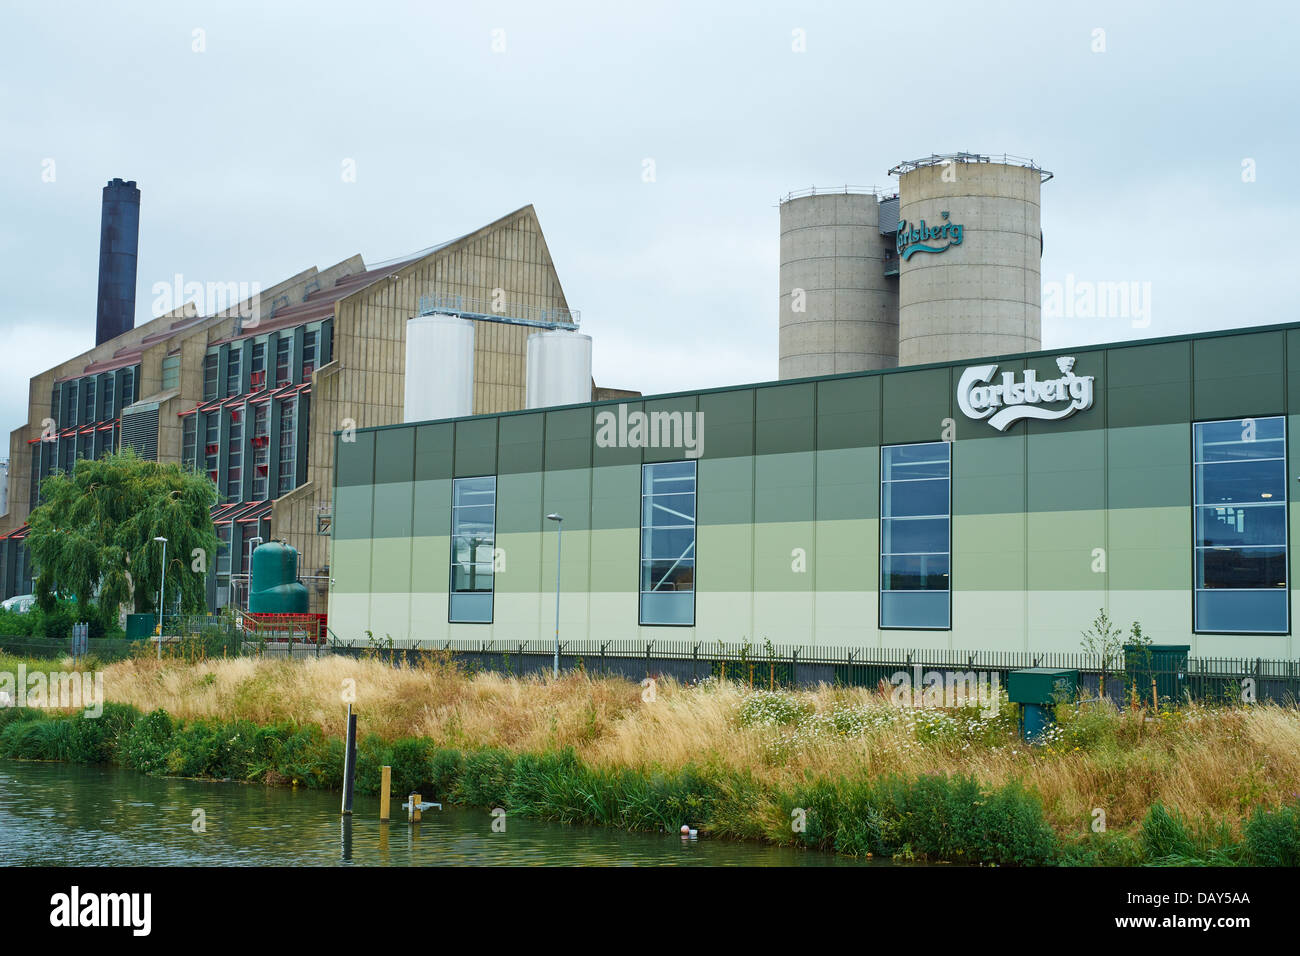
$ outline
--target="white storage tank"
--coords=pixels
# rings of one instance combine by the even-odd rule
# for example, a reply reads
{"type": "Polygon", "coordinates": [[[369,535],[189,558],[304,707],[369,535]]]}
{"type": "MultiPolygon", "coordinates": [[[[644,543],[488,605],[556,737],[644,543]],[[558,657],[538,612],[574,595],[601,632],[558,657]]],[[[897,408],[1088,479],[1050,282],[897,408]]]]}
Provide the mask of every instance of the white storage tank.
{"type": "Polygon", "coordinates": [[[409,318],[406,329],[404,404],[404,422],[415,422],[473,415],[474,365],[474,325],[472,321],[451,315],[434,314],[409,318]]]}
{"type": "Polygon", "coordinates": [[[553,330],[530,334],[527,343],[526,389],[526,408],[536,408],[590,402],[592,397],[592,349],[590,336],[573,331],[553,330]]]}

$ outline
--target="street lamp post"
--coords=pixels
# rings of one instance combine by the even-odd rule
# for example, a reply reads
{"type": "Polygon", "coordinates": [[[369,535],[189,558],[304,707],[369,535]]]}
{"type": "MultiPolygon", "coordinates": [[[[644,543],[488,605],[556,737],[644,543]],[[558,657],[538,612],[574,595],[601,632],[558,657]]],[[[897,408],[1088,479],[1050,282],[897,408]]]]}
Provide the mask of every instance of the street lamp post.
{"type": "Polygon", "coordinates": [[[161,660],[161,648],[165,607],[165,582],[167,537],[155,536],[153,540],[162,543],[162,561],[160,577],[160,586],[158,628],[157,657],[161,660]]]}
{"type": "Polygon", "coordinates": [[[251,574],[252,570],[251,557],[252,553],[255,549],[254,545],[262,543],[263,539],[260,535],[249,538],[248,547],[248,571],[246,583],[247,588],[246,605],[246,610],[251,613],[251,574]]]}
{"type": "Polygon", "coordinates": [[[562,549],[562,526],[563,516],[557,513],[547,514],[547,519],[557,523],[557,558],[556,591],[555,632],[555,644],[553,676],[558,679],[559,669],[560,643],[559,639],[560,627],[560,592],[562,549]]]}

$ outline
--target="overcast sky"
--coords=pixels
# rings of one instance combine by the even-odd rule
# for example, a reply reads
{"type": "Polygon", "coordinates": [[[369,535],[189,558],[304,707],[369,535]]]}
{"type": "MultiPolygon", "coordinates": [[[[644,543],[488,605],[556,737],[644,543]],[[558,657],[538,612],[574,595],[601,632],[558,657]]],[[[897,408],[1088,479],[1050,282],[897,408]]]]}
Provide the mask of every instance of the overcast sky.
{"type": "Polygon", "coordinates": [[[957,150],[1028,155],[1057,175],[1043,188],[1044,280],[1150,282],[1150,317],[1044,319],[1044,348],[1300,319],[1295,307],[1300,243],[1300,84],[1295,69],[1300,4],[971,3],[643,3],[226,3],[5,5],[0,57],[0,446],[26,417],[28,377],[94,345],[101,186],[112,177],[138,180],[142,193],[137,323],[150,318],[152,284],[181,272],[187,280],[271,284],[314,264],[322,268],[357,252],[373,263],[459,236],[529,202],[535,205],[568,300],[593,338],[597,383],[649,393],[777,378],[778,196],[811,185],[892,185],[886,170],[901,160],[957,150]],[[355,182],[343,181],[344,160],[355,162],[355,182]]]}

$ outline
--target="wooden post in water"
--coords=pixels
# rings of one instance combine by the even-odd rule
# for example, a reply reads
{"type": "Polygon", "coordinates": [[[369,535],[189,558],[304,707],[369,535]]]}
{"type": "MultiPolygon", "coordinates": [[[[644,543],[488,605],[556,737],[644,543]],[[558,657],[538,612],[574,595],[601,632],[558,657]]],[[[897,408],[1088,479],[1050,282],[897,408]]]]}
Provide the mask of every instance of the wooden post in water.
{"type": "Polygon", "coordinates": [[[380,814],[380,820],[383,824],[389,822],[390,816],[390,797],[391,775],[391,766],[382,766],[381,771],[380,814]]]}
{"type": "Polygon", "coordinates": [[[408,817],[408,823],[413,824],[419,823],[421,819],[421,812],[419,808],[422,801],[421,795],[417,793],[412,793],[409,798],[408,817]]]}
{"type": "Polygon", "coordinates": [[[348,707],[343,786],[342,813],[348,815],[352,814],[354,781],[356,757],[356,716],[352,711],[352,705],[350,703],[348,707]]]}

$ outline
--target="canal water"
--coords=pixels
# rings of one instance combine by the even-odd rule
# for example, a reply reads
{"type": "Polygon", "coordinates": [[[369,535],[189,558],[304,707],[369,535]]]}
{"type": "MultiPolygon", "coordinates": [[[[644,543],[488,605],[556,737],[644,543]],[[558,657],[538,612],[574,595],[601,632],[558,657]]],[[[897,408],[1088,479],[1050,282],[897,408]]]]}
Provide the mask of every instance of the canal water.
{"type": "Polygon", "coordinates": [[[378,822],[378,797],[357,797],[352,822],[342,822],[339,793],[147,776],[111,767],[0,760],[0,865],[110,865],[235,866],[248,865],[583,865],[794,866],[854,865],[856,861],[831,854],[719,840],[684,841],[678,834],[629,833],[609,828],[562,825],[506,816],[504,832],[494,832],[487,810],[455,808],[427,812],[417,828],[405,823],[404,797],[393,799],[394,821],[386,826],[378,822]]]}

